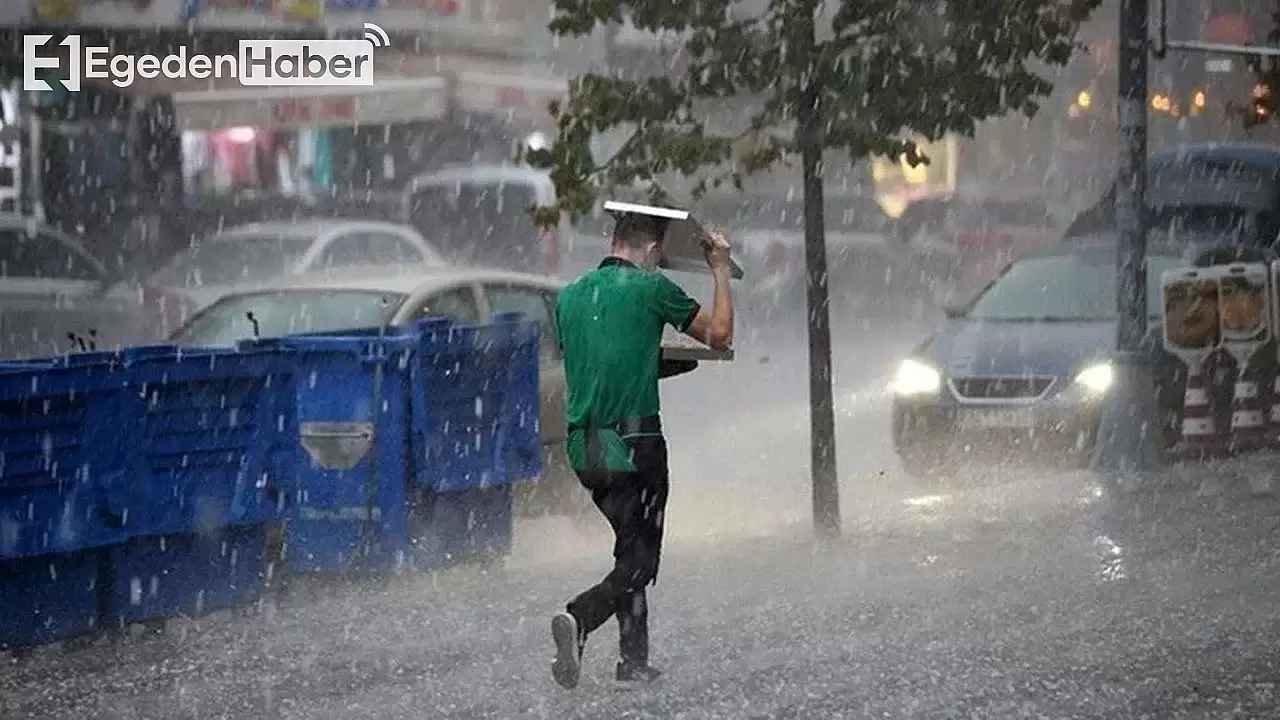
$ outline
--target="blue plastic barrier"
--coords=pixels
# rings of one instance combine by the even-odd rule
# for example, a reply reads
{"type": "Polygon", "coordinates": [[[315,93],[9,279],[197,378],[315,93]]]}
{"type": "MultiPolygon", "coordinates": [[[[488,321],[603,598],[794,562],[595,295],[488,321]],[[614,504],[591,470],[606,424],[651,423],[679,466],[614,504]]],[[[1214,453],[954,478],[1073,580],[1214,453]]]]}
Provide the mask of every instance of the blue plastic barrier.
{"type": "Polygon", "coordinates": [[[127,460],[121,455],[119,389],[124,381],[118,364],[108,357],[99,356],[72,361],[62,360],[0,365],[0,560],[79,551],[116,542],[122,537],[118,523],[102,511],[103,480],[122,468],[127,460]]]}
{"type": "Polygon", "coordinates": [[[0,647],[24,647],[84,633],[103,627],[221,609],[252,600],[263,588],[266,548],[275,521],[286,520],[287,567],[302,572],[394,571],[443,568],[474,558],[491,559],[510,553],[512,530],[512,482],[536,477],[541,470],[537,330],[514,316],[498,316],[492,325],[471,327],[434,319],[403,328],[377,328],[242,343],[235,349],[191,349],[162,345],[0,364],[0,647]]]}
{"type": "Polygon", "coordinates": [[[265,581],[265,551],[267,532],[266,525],[240,525],[207,534],[181,534],[138,537],[110,549],[109,585],[103,610],[108,623],[118,626],[178,615],[199,615],[249,603],[260,597],[265,581]]]}
{"type": "Polygon", "coordinates": [[[193,350],[172,346],[159,346],[126,352],[127,379],[123,415],[133,418],[129,464],[107,480],[108,512],[133,536],[205,532],[231,525],[266,522],[279,516],[278,469],[273,468],[270,451],[284,441],[281,437],[291,430],[281,416],[281,396],[287,389],[288,367],[279,353],[226,350],[193,350]]]}
{"type": "Polygon", "coordinates": [[[295,572],[396,571],[442,568],[478,555],[492,557],[509,552],[511,540],[511,482],[539,473],[541,458],[538,428],[537,335],[535,327],[507,316],[493,326],[461,326],[435,318],[408,327],[310,335],[283,339],[294,355],[299,432],[308,456],[298,463],[297,489],[288,519],[287,566],[295,572]]]}
{"type": "Polygon", "coordinates": [[[376,571],[393,569],[404,555],[409,406],[409,363],[418,342],[410,335],[366,336],[313,336],[286,338],[282,341],[295,360],[294,382],[299,440],[303,452],[297,461],[295,494],[290,505],[286,538],[288,568],[300,572],[376,571]]]}
{"type": "Polygon", "coordinates": [[[0,561],[0,649],[16,649],[41,645],[94,632],[100,628],[104,550],[84,551],[0,561]]]}
{"type": "Polygon", "coordinates": [[[539,426],[538,340],[536,326],[520,321],[520,315],[500,315],[488,326],[454,326],[446,321],[430,320],[417,325],[421,349],[415,361],[413,376],[413,421],[415,437],[415,477],[419,484],[440,493],[495,486],[537,477],[541,471],[541,444],[539,426]]]}

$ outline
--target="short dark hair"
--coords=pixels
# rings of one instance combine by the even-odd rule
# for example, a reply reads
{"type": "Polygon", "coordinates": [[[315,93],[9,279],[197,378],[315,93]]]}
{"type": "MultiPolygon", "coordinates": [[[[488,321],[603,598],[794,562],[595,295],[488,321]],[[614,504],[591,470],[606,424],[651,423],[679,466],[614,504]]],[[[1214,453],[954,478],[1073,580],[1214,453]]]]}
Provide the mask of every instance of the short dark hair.
{"type": "Polygon", "coordinates": [[[663,241],[669,220],[638,214],[622,214],[617,219],[613,234],[613,244],[622,245],[635,249],[642,249],[647,243],[663,241]]]}

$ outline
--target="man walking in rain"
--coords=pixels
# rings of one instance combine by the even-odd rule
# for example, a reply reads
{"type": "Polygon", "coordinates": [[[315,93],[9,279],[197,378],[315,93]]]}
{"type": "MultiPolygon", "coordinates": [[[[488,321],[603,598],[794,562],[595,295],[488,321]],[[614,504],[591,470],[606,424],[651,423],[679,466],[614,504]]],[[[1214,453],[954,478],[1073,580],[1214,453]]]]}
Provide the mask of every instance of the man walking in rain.
{"type": "Polygon", "coordinates": [[[618,214],[610,254],[598,266],[560,291],[555,316],[567,381],[568,460],[615,533],[614,566],[604,579],[569,602],[565,612],[555,615],[550,626],[557,651],[552,669],[555,680],[569,690],[579,683],[583,649],[588,635],[616,615],[620,637],[620,658],[615,678],[623,682],[652,682],[661,672],[650,666],[646,587],[656,581],[663,535],[663,519],[668,491],[667,449],[658,412],[662,332],[667,324],[717,350],[731,347],[734,322],[730,286],[730,244],[723,235],[713,234],[703,251],[714,278],[714,302],[709,314],[658,269],[668,219],[639,213],[618,214]]]}

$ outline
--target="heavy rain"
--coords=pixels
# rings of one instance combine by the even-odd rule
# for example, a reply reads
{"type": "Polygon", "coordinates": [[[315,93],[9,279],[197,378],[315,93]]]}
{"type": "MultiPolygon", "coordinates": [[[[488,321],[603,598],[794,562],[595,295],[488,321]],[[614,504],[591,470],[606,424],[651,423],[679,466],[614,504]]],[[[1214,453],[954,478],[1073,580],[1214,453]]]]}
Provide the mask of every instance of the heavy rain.
{"type": "Polygon", "coordinates": [[[0,4],[0,624],[0,720],[357,719],[1279,718],[1280,476],[1280,138],[1273,120],[1280,91],[1280,6],[1261,0],[1025,0],[982,3],[863,0],[14,0],[0,4]],[[651,437],[665,437],[665,510],[652,508],[651,437]],[[610,591],[608,621],[594,630],[582,596],[610,591]],[[298,66],[243,64],[245,43],[298,66]],[[596,585],[615,563],[633,573],[623,586],[596,585]],[[643,394],[650,379],[660,388],[660,424],[643,394]],[[648,612],[643,652],[625,639],[648,612]],[[634,412],[602,416],[618,397],[634,412]]]}

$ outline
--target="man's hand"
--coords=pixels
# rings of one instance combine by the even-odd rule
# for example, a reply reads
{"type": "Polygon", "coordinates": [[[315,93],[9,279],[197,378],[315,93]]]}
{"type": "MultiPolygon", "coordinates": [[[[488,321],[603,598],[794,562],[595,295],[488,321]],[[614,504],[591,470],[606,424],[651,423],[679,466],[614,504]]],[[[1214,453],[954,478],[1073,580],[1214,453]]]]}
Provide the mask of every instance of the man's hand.
{"type": "Polygon", "coordinates": [[[731,348],[733,340],[734,317],[730,283],[730,260],[731,246],[727,236],[720,232],[713,232],[704,247],[704,254],[713,275],[715,285],[713,306],[710,314],[704,309],[699,311],[685,332],[695,339],[717,350],[725,350],[731,348]]]}
{"type": "Polygon", "coordinates": [[[704,247],[704,255],[709,266],[713,271],[720,270],[725,270],[730,267],[731,245],[726,235],[720,232],[711,232],[710,240],[704,247]]]}

